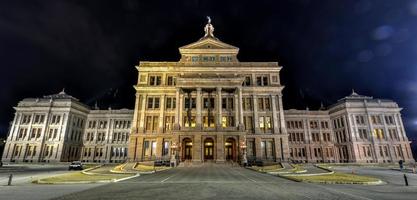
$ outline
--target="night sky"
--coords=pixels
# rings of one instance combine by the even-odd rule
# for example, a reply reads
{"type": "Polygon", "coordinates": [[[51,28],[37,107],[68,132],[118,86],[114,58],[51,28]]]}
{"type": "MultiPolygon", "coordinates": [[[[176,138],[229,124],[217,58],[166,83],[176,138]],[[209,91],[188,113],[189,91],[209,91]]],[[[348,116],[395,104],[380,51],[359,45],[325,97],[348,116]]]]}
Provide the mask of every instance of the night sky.
{"type": "Polygon", "coordinates": [[[417,0],[349,0],[341,1],[329,0],[233,1],[201,1],[197,0],[173,1],[137,1],[133,0],[103,1],[66,1],[50,0],[10,1],[2,0],[0,7],[0,136],[5,136],[14,112],[13,108],[22,98],[37,97],[60,92],[64,87],[66,92],[92,107],[97,101],[100,108],[134,108],[134,85],[137,80],[137,71],[135,67],[140,60],[153,61],[179,61],[178,47],[191,43],[202,37],[207,15],[211,16],[215,30],[214,34],[221,40],[240,48],[239,61],[278,61],[283,67],[281,74],[282,84],[286,86],[284,93],[284,108],[319,109],[321,101],[326,106],[351,93],[352,87],[359,94],[395,100],[401,106],[407,133],[410,138],[417,139],[417,0]]]}

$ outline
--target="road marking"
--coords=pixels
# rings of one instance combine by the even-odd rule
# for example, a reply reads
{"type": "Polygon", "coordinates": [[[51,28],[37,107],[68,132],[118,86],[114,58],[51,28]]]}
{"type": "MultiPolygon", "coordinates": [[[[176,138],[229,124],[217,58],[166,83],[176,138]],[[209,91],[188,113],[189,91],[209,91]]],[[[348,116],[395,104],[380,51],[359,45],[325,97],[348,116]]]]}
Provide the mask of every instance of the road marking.
{"type": "Polygon", "coordinates": [[[161,181],[162,184],[164,182],[176,175],[175,173],[174,175],[172,175],[168,177],[161,181]]]}

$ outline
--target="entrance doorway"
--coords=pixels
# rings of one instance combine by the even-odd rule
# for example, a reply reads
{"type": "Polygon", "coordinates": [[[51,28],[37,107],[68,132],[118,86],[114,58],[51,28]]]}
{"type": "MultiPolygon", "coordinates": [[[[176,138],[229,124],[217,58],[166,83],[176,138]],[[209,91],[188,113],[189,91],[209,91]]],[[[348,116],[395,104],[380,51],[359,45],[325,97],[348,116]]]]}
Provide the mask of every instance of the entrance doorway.
{"type": "Polygon", "coordinates": [[[185,138],[183,141],[183,150],[184,148],[183,153],[182,160],[191,160],[192,158],[192,142],[190,138],[185,138]]]}
{"type": "Polygon", "coordinates": [[[212,138],[208,138],[204,140],[204,160],[213,160],[214,158],[213,152],[214,150],[214,140],[212,138]]]}
{"type": "Polygon", "coordinates": [[[235,139],[231,138],[228,138],[226,141],[225,146],[226,160],[229,161],[236,161],[236,143],[235,139]]]}

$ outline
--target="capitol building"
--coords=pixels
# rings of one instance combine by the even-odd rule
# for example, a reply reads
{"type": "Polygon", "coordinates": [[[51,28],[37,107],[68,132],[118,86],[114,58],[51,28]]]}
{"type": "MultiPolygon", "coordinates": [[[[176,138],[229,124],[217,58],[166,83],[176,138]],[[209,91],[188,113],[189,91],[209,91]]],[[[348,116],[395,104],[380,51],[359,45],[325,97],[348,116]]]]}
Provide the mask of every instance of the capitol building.
{"type": "Polygon", "coordinates": [[[107,163],[134,162],[161,160],[196,163],[207,162],[261,162],[265,163],[286,162],[328,162],[387,163],[400,161],[414,162],[408,139],[403,125],[400,106],[392,100],[374,98],[358,94],[354,91],[326,108],[322,107],[318,110],[283,110],[282,90],[285,88],[280,79],[281,66],[276,62],[242,62],[238,60],[239,48],[223,42],[214,36],[214,28],[210,20],[204,28],[205,35],[197,41],[179,48],[180,60],[176,62],[164,62],[142,61],[136,67],[138,71],[138,78],[134,88],[136,92],[134,110],[124,109],[116,110],[112,109],[102,110],[91,108],[65,92],[37,98],[27,98],[22,100],[14,107],[15,114],[11,124],[2,158],[2,162],[67,162],[77,160],[85,162],[107,163]]]}

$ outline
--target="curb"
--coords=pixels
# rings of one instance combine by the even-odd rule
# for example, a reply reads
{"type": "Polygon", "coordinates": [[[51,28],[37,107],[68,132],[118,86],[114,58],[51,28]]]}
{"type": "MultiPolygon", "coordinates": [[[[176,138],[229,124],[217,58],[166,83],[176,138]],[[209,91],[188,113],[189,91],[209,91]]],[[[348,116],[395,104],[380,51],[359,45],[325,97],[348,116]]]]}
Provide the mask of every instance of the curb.
{"type": "Polygon", "coordinates": [[[100,183],[105,183],[118,182],[134,178],[140,176],[140,174],[135,174],[135,175],[119,179],[104,180],[96,181],[86,181],[68,182],[50,182],[38,180],[32,181],[32,183],[39,184],[49,184],[53,185],[66,184],[83,184],[100,183]]]}
{"type": "Polygon", "coordinates": [[[97,173],[92,173],[88,172],[99,168],[103,166],[104,165],[100,165],[90,168],[82,170],[81,173],[88,175],[94,175],[97,173]]]}

